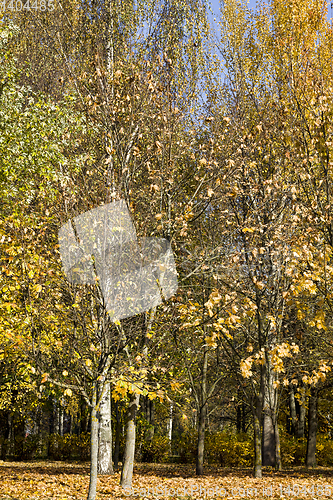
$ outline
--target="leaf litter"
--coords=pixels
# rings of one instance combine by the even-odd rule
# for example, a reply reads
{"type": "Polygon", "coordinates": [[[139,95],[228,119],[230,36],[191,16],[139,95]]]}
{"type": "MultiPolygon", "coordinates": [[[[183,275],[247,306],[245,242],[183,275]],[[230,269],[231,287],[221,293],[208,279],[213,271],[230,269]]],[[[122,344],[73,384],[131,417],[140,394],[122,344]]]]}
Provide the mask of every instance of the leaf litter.
{"type": "MultiPolygon", "coordinates": [[[[98,476],[96,500],[129,499],[147,500],[159,498],[194,500],[215,498],[216,499],[235,500],[249,498],[258,500],[267,499],[327,499],[333,496],[333,469],[321,467],[309,470],[301,467],[288,468],[278,472],[268,468],[264,468],[263,479],[252,478],[252,470],[248,468],[227,468],[206,466],[204,475],[196,477],[194,465],[156,464],[135,464],[132,491],[124,491],[120,486],[120,471],[111,476],[98,476]]],[[[51,461],[9,462],[0,461],[0,500],[86,500],[89,483],[89,463],[71,463],[51,461]]]]}

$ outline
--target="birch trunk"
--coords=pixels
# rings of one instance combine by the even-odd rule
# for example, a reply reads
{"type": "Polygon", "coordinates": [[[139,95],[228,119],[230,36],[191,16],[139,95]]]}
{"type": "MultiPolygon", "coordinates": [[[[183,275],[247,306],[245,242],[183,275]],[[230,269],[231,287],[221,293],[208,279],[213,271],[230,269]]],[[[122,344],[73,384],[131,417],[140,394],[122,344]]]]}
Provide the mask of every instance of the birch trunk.
{"type": "Polygon", "coordinates": [[[169,446],[169,450],[170,456],[172,453],[172,439],[173,421],[173,404],[171,401],[170,406],[169,417],[168,426],[168,430],[169,446]]]}
{"type": "Polygon", "coordinates": [[[59,409],[59,435],[62,436],[63,436],[64,432],[64,410],[62,406],[59,409]]]}
{"type": "Polygon", "coordinates": [[[97,394],[97,388],[96,383],[93,390],[92,403],[93,405],[91,413],[91,438],[90,442],[91,454],[90,475],[90,479],[88,496],[87,500],[96,500],[97,478],[98,456],[98,441],[99,421],[98,417],[97,394]]]}
{"type": "Polygon", "coordinates": [[[106,387],[105,392],[100,404],[99,434],[98,464],[98,474],[106,475],[110,475],[114,473],[113,469],[112,458],[112,438],[111,415],[111,406],[110,383],[108,382],[106,387]]]}
{"type": "Polygon", "coordinates": [[[121,477],[121,484],[122,488],[128,487],[131,488],[132,486],[132,482],[134,462],[135,448],[136,426],[136,415],[139,403],[140,395],[133,393],[131,395],[128,410],[126,429],[126,439],[124,457],[122,470],[121,477]]]}

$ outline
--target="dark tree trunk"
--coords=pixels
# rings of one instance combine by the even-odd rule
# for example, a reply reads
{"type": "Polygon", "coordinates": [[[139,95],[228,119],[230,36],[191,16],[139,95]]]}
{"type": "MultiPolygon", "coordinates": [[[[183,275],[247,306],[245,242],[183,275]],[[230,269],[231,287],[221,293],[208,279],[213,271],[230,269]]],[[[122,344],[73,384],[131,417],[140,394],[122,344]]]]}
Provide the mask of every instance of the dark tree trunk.
{"type": "Polygon", "coordinates": [[[43,452],[43,412],[41,407],[38,407],[36,415],[37,427],[37,431],[38,447],[37,452],[40,457],[42,456],[43,452]]]}
{"type": "Polygon", "coordinates": [[[257,478],[262,478],[262,455],[261,436],[261,432],[260,419],[259,419],[257,414],[255,413],[253,419],[254,417],[254,449],[255,453],[254,464],[254,477],[257,478]]]}
{"type": "Polygon", "coordinates": [[[281,467],[280,448],[279,441],[279,432],[277,424],[277,415],[278,411],[277,402],[277,393],[274,384],[276,381],[276,375],[273,370],[271,365],[271,361],[269,358],[268,367],[265,377],[264,403],[262,437],[262,464],[265,466],[274,466],[279,470],[281,467]]]}
{"type": "Polygon", "coordinates": [[[275,392],[273,386],[274,379],[272,373],[268,371],[266,381],[264,395],[263,421],[262,430],[262,466],[275,466],[276,450],[275,434],[274,423],[276,419],[275,408],[275,392]]]}
{"type": "Polygon", "coordinates": [[[89,428],[89,420],[88,415],[87,406],[84,400],[85,399],[82,399],[81,408],[81,417],[80,432],[87,433],[89,428]]]}
{"type": "Polygon", "coordinates": [[[14,454],[15,441],[14,430],[14,415],[11,411],[8,414],[8,428],[7,443],[6,454],[6,458],[13,458],[14,454]]]}
{"type": "Polygon", "coordinates": [[[201,384],[201,404],[198,408],[198,439],[197,446],[196,469],[196,475],[203,475],[204,450],[205,442],[205,432],[207,413],[207,380],[208,358],[208,350],[205,349],[203,359],[202,375],[201,384]]]}
{"type": "Polygon", "coordinates": [[[262,464],[265,466],[275,466],[275,435],[273,422],[269,412],[265,411],[263,420],[262,439],[262,464]]]}
{"type": "Polygon", "coordinates": [[[297,424],[296,437],[298,438],[302,438],[304,437],[305,423],[306,410],[305,405],[305,393],[302,389],[299,404],[299,416],[297,424]]]}
{"type": "Polygon", "coordinates": [[[147,442],[152,441],[154,434],[154,426],[155,414],[154,401],[149,399],[147,396],[146,403],[146,418],[149,425],[149,427],[146,433],[146,434],[145,438],[147,442]]]}
{"type": "Polygon", "coordinates": [[[133,393],[130,398],[127,417],[126,434],[126,439],[124,457],[122,470],[121,477],[121,484],[122,488],[132,488],[132,482],[134,462],[135,450],[136,428],[136,417],[137,411],[139,404],[140,395],[133,393]]]}
{"type": "Polygon", "coordinates": [[[206,405],[200,408],[198,419],[198,438],[197,447],[196,470],[196,475],[202,475],[203,473],[204,454],[205,440],[206,415],[206,405]]]}
{"type": "Polygon", "coordinates": [[[50,413],[49,424],[50,425],[49,434],[54,434],[55,432],[55,411],[54,402],[51,400],[52,409],[50,413]]]}
{"type": "Polygon", "coordinates": [[[72,435],[73,435],[74,427],[74,417],[71,413],[70,415],[69,426],[69,434],[72,435]]]}
{"type": "Polygon", "coordinates": [[[238,433],[240,433],[242,429],[242,409],[240,404],[238,402],[236,410],[236,428],[238,433]]]}
{"type": "Polygon", "coordinates": [[[290,384],[289,395],[290,416],[290,434],[294,436],[296,435],[297,423],[297,416],[296,409],[295,396],[293,384],[290,384]]]}
{"type": "Polygon", "coordinates": [[[266,371],[264,366],[261,370],[260,382],[260,386],[258,394],[254,394],[250,401],[250,406],[253,418],[254,440],[254,478],[262,478],[262,430],[261,426],[263,405],[265,393],[265,375],[266,371]]]}
{"type": "Polygon", "coordinates": [[[242,432],[245,433],[246,433],[246,408],[244,400],[242,403],[242,432]]]}
{"type": "Polygon", "coordinates": [[[120,447],[121,427],[121,421],[119,409],[118,405],[118,401],[117,400],[115,404],[116,422],[116,433],[115,440],[114,461],[114,467],[117,471],[118,468],[120,447]]]}
{"type": "Polygon", "coordinates": [[[236,413],[236,422],[237,432],[241,432],[245,433],[246,431],[246,409],[244,400],[243,400],[241,391],[239,389],[238,394],[238,399],[236,413]]]}
{"type": "Polygon", "coordinates": [[[307,442],[306,467],[312,467],[316,466],[316,436],[318,423],[317,412],[317,408],[318,390],[315,388],[311,388],[309,400],[308,421],[308,437],[307,442]]]}

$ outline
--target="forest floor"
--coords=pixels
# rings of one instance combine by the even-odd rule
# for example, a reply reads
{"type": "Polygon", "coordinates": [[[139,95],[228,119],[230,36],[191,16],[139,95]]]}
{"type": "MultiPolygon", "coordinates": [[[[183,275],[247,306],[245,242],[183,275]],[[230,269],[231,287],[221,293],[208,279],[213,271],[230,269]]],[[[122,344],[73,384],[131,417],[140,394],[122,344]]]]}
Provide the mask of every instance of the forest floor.
{"type": "MultiPolygon", "coordinates": [[[[134,469],[133,486],[132,490],[122,490],[119,485],[120,473],[118,472],[111,476],[98,476],[97,500],[128,499],[152,500],[157,498],[162,499],[230,499],[250,498],[258,500],[263,499],[327,499],[333,497],[333,469],[321,467],[309,470],[299,467],[291,468],[278,472],[265,468],[263,479],[253,479],[251,469],[226,468],[206,466],[204,475],[199,477],[195,475],[195,467],[191,465],[161,464],[136,464],[134,469]]],[[[48,461],[8,462],[0,461],[0,500],[86,500],[89,482],[89,464],[48,461]]]]}

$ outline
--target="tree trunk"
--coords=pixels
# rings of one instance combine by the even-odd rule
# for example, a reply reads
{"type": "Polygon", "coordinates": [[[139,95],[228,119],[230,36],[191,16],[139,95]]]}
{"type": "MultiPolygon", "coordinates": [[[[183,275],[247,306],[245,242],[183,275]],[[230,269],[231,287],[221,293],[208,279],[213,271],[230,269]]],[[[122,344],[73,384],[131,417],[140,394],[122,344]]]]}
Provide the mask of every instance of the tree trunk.
{"type": "Polygon", "coordinates": [[[58,434],[60,433],[60,429],[59,425],[60,421],[59,408],[59,402],[57,401],[54,406],[53,416],[54,422],[54,426],[53,430],[54,434],[58,434]]]}
{"type": "Polygon", "coordinates": [[[59,432],[60,436],[63,436],[64,434],[64,411],[63,406],[60,406],[59,411],[59,432]]]}
{"type": "Polygon", "coordinates": [[[97,387],[95,383],[93,390],[92,403],[93,405],[91,413],[91,434],[90,445],[91,453],[90,476],[88,498],[87,500],[96,500],[97,478],[98,456],[98,441],[99,421],[98,417],[97,396],[97,387]]]}
{"type": "Polygon", "coordinates": [[[13,458],[14,454],[15,441],[14,430],[14,415],[11,411],[8,414],[8,432],[7,443],[6,454],[6,458],[13,458]]]}
{"type": "Polygon", "coordinates": [[[88,415],[87,407],[83,398],[82,397],[81,411],[81,415],[80,432],[85,433],[89,432],[88,431],[90,418],[89,420],[88,415]]]}
{"type": "Polygon", "coordinates": [[[119,409],[118,405],[118,401],[117,400],[115,405],[116,413],[116,432],[115,441],[114,462],[114,469],[116,470],[118,469],[119,457],[120,446],[121,426],[121,421],[119,409]]]}
{"type": "Polygon", "coordinates": [[[134,465],[135,445],[136,425],[135,421],[136,419],[136,415],[139,403],[140,395],[133,393],[131,395],[128,410],[126,430],[126,439],[125,448],[122,471],[121,476],[121,484],[122,488],[128,487],[131,488],[132,486],[133,469],[134,465]]]}
{"type": "Polygon", "coordinates": [[[37,452],[40,458],[43,454],[43,411],[41,407],[38,407],[37,412],[36,418],[37,422],[37,433],[38,445],[37,452]]]}
{"type": "Polygon", "coordinates": [[[301,395],[299,403],[299,417],[297,427],[296,437],[298,438],[302,438],[304,437],[305,419],[305,391],[303,387],[300,393],[301,395]]]}
{"type": "Polygon", "coordinates": [[[311,391],[309,399],[308,422],[308,437],[307,442],[306,467],[312,467],[316,466],[316,436],[318,423],[317,412],[317,394],[318,392],[316,388],[311,388],[311,391]]]}
{"type": "Polygon", "coordinates": [[[172,454],[172,438],[173,420],[173,404],[171,401],[170,406],[169,418],[168,427],[169,447],[169,452],[171,456],[172,454]]]}
{"type": "Polygon", "coordinates": [[[246,433],[246,408],[244,400],[242,403],[242,432],[245,433],[246,433]]]}
{"type": "Polygon", "coordinates": [[[293,384],[290,384],[289,397],[290,412],[290,416],[291,426],[290,433],[294,436],[296,435],[297,423],[297,417],[295,400],[295,396],[293,384]]]}
{"type": "Polygon", "coordinates": [[[254,449],[255,453],[254,464],[254,477],[257,478],[262,478],[262,456],[261,435],[260,420],[257,415],[258,414],[254,414],[254,449]]]}
{"type": "Polygon", "coordinates": [[[262,438],[262,465],[267,466],[275,466],[275,437],[274,428],[271,416],[268,410],[265,410],[263,421],[262,438]]]}
{"type": "Polygon", "coordinates": [[[207,380],[208,358],[208,351],[209,350],[205,349],[203,357],[202,373],[201,382],[201,398],[200,407],[198,404],[198,439],[197,446],[196,469],[196,475],[203,475],[204,450],[205,440],[205,431],[207,412],[207,380]]]}
{"type": "Polygon", "coordinates": [[[112,437],[111,414],[111,404],[110,387],[110,383],[108,382],[104,391],[104,395],[100,403],[99,437],[98,458],[98,474],[109,475],[114,473],[113,469],[112,458],[112,437]]]}
{"type": "Polygon", "coordinates": [[[238,402],[236,409],[236,428],[238,433],[240,433],[242,428],[242,409],[239,403],[238,402]]]}
{"type": "Polygon", "coordinates": [[[268,367],[265,378],[266,382],[264,388],[264,398],[262,438],[262,464],[265,466],[272,466],[279,467],[276,461],[276,456],[280,453],[276,449],[277,445],[276,438],[279,438],[277,427],[277,395],[276,390],[274,387],[274,383],[276,380],[276,374],[273,372],[270,358],[268,367]]]}
{"type": "Polygon", "coordinates": [[[197,449],[196,468],[196,475],[202,475],[203,473],[204,454],[205,438],[206,415],[206,404],[199,410],[198,435],[197,449]]]}
{"type": "Polygon", "coordinates": [[[281,452],[280,447],[279,429],[277,421],[276,420],[274,425],[275,443],[275,466],[276,470],[282,470],[281,452]]]}
{"type": "Polygon", "coordinates": [[[237,431],[238,433],[242,432],[245,433],[246,431],[246,416],[245,403],[243,399],[242,394],[240,390],[238,390],[237,398],[236,417],[236,425],[237,431]]]}
{"type": "Polygon", "coordinates": [[[145,437],[146,441],[151,442],[153,438],[154,434],[154,401],[149,399],[147,396],[146,403],[146,418],[148,422],[149,426],[145,437]]]}

